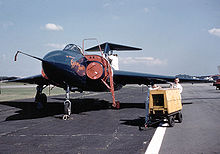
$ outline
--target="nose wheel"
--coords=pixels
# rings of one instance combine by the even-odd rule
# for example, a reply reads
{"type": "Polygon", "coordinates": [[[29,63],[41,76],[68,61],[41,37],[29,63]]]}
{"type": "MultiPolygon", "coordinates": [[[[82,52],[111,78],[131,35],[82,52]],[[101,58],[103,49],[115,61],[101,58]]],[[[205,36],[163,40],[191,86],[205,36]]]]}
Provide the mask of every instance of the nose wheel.
{"type": "Polygon", "coordinates": [[[65,120],[69,119],[69,118],[71,114],[71,104],[70,100],[66,100],[64,103],[64,111],[63,120],[65,120]]]}
{"type": "Polygon", "coordinates": [[[69,86],[67,86],[66,93],[66,100],[64,102],[64,111],[63,120],[68,120],[71,114],[71,101],[69,100],[70,98],[70,93],[69,86]]]}

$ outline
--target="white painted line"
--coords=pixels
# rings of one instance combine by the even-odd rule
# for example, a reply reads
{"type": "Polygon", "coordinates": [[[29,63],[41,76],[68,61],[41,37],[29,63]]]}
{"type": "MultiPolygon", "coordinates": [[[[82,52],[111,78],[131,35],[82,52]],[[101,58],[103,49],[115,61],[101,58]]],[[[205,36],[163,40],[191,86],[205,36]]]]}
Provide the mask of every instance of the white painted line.
{"type": "Polygon", "coordinates": [[[145,154],[158,154],[162,143],[165,132],[168,125],[169,124],[166,123],[162,124],[162,127],[158,127],[154,134],[154,135],[149,145],[148,146],[147,150],[146,150],[145,154]]]}

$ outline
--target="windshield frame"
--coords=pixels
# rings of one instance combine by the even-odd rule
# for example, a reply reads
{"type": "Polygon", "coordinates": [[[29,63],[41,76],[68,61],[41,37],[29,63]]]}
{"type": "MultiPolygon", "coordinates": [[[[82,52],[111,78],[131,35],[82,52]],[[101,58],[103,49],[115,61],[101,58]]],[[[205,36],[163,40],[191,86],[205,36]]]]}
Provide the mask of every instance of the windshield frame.
{"type": "Polygon", "coordinates": [[[65,46],[63,50],[64,51],[72,51],[78,53],[83,54],[81,47],[77,45],[73,44],[69,44],[65,46]]]}

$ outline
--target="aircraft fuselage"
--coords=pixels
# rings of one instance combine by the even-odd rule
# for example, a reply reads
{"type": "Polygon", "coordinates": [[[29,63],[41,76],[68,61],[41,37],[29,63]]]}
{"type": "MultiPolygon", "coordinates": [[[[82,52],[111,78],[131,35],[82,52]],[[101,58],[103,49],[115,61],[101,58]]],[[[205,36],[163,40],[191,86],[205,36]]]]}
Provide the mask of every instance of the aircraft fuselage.
{"type": "MultiPolygon", "coordinates": [[[[95,55],[88,55],[84,56],[79,50],[58,50],[50,52],[44,56],[42,63],[43,75],[44,77],[49,79],[50,80],[57,86],[64,88],[66,87],[66,85],[70,86],[70,90],[73,89],[78,88],[78,91],[107,91],[109,90],[107,86],[103,83],[102,79],[105,77],[108,72],[105,71],[105,66],[103,65],[108,65],[108,62],[103,57],[95,55]]],[[[105,81],[108,83],[108,79],[105,81]]]]}

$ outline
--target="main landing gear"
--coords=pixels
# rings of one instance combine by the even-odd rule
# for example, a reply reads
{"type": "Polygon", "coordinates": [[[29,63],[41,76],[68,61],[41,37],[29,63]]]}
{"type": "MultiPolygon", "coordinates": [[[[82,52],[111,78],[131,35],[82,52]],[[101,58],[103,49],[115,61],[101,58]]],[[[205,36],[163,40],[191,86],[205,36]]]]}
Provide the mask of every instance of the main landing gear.
{"type": "MultiPolygon", "coordinates": [[[[47,102],[47,97],[45,93],[42,93],[43,89],[47,87],[45,85],[45,87],[42,85],[38,85],[36,89],[37,91],[35,98],[35,102],[37,106],[37,109],[42,109],[46,106],[47,102]]],[[[64,102],[64,114],[62,118],[63,120],[67,120],[70,117],[71,113],[71,101],[69,100],[70,98],[70,90],[69,86],[67,86],[66,91],[66,100],[64,102]]]]}
{"type": "Polygon", "coordinates": [[[70,98],[70,91],[69,86],[67,86],[66,93],[66,100],[64,102],[64,111],[63,120],[66,120],[70,117],[71,113],[71,101],[69,100],[70,98]]]}
{"type": "Polygon", "coordinates": [[[35,98],[35,102],[37,105],[37,109],[41,109],[45,107],[47,103],[47,97],[45,93],[42,93],[42,92],[45,87],[41,86],[43,85],[38,85],[36,89],[37,91],[35,98]]]}

